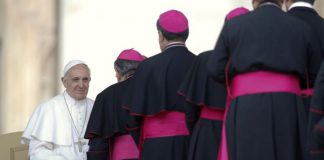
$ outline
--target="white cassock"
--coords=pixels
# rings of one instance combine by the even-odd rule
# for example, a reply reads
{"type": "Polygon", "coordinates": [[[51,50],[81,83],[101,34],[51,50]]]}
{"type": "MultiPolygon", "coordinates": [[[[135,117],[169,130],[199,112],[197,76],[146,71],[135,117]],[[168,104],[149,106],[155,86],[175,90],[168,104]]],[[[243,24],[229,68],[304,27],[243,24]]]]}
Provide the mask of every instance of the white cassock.
{"type": "Polygon", "coordinates": [[[35,110],[29,121],[27,126],[22,136],[22,143],[29,143],[29,156],[31,160],[87,160],[86,153],[88,150],[88,140],[83,138],[86,129],[93,105],[94,101],[88,98],[80,101],[77,101],[72,98],[65,92],[60,94],[46,102],[39,105],[35,110]]]}

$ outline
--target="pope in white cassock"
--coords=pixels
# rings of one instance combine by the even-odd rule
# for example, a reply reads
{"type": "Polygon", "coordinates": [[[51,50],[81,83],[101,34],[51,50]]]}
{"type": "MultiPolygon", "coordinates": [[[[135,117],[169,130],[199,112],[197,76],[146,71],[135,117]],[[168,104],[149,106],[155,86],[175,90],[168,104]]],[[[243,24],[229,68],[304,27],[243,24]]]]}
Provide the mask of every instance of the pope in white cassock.
{"type": "Polygon", "coordinates": [[[22,143],[26,143],[29,144],[29,154],[30,160],[85,160],[88,149],[88,141],[83,138],[84,134],[93,105],[93,100],[87,98],[89,83],[91,79],[90,74],[90,70],[86,64],[79,60],[71,60],[65,67],[63,73],[62,82],[65,88],[66,88],[64,92],[41,104],[35,109],[22,136],[22,143]]]}

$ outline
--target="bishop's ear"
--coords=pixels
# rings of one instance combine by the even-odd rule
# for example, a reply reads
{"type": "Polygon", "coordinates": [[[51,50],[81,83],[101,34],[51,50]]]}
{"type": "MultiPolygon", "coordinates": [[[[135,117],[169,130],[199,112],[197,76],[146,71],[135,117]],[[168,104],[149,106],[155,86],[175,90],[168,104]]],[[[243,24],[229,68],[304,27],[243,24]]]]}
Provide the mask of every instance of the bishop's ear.
{"type": "Polygon", "coordinates": [[[164,37],[161,31],[158,31],[159,39],[159,41],[160,43],[164,41],[164,37]]]}

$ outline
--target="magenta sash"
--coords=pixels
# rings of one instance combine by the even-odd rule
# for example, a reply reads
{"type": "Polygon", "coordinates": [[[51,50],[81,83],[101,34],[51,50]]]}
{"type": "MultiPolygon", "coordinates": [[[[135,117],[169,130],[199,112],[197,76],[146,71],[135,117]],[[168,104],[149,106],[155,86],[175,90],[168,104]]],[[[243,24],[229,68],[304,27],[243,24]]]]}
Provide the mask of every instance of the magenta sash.
{"type": "Polygon", "coordinates": [[[208,119],[213,120],[217,120],[222,121],[224,117],[224,110],[220,110],[208,108],[209,107],[204,106],[204,108],[203,106],[200,114],[200,118],[208,119]]]}
{"type": "Polygon", "coordinates": [[[297,76],[279,73],[267,71],[257,71],[253,72],[243,73],[235,76],[232,80],[230,91],[229,95],[233,96],[227,99],[227,103],[225,111],[225,116],[222,131],[222,137],[220,149],[218,157],[219,160],[228,160],[228,154],[226,136],[226,128],[225,130],[226,122],[226,118],[230,103],[231,100],[236,97],[245,95],[263,93],[284,92],[299,95],[301,94],[301,90],[299,86],[299,80],[297,76]]]}
{"type": "Polygon", "coordinates": [[[114,141],[112,149],[112,153],[111,158],[113,160],[134,159],[135,159],[139,157],[139,150],[130,134],[126,134],[128,135],[117,136],[114,141]]]}
{"type": "Polygon", "coordinates": [[[187,129],[186,122],[186,117],[185,113],[174,111],[165,111],[151,117],[146,117],[144,118],[143,127],[143,138],[154,138],[171,136],[188,135],[189,135],[189,130],[187,129]]]}
{"type": "Polygon", "coordinates": [[[244,95],[262,93],[281,92],[285,92],[299,95],[301,92],[301,90],[299,86],[299,80],[297,76],[284,74],[274,72],[264,71],[258,71],[256,72],[252,72],[240,74],[234,77],[231,84],[231,93],[233,97],[234,98],[238,96],[242,96],[244,95]]]}

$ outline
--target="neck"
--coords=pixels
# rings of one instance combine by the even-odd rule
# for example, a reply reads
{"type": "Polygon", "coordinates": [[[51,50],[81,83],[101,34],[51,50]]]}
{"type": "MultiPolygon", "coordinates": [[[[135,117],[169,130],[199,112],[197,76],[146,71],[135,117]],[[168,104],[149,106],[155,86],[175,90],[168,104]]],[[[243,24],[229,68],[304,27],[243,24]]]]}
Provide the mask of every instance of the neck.
{"type": "Polygon", "coordinates": [[[84,104],[86,102],[86,98],[79,100],[76,99],[70,96],[70,94],[65,90],[63,94],[64,96],[65,98],[66,96],[67,101],[72,104],[84,104]]]}
{"type": "Polygon", "coordinates": [[[125,76],[121,78],[120,79],[118,82],[121,82],[126,80],[132,77],[134,75],[127,75],[129,76],[125,76]]]}

